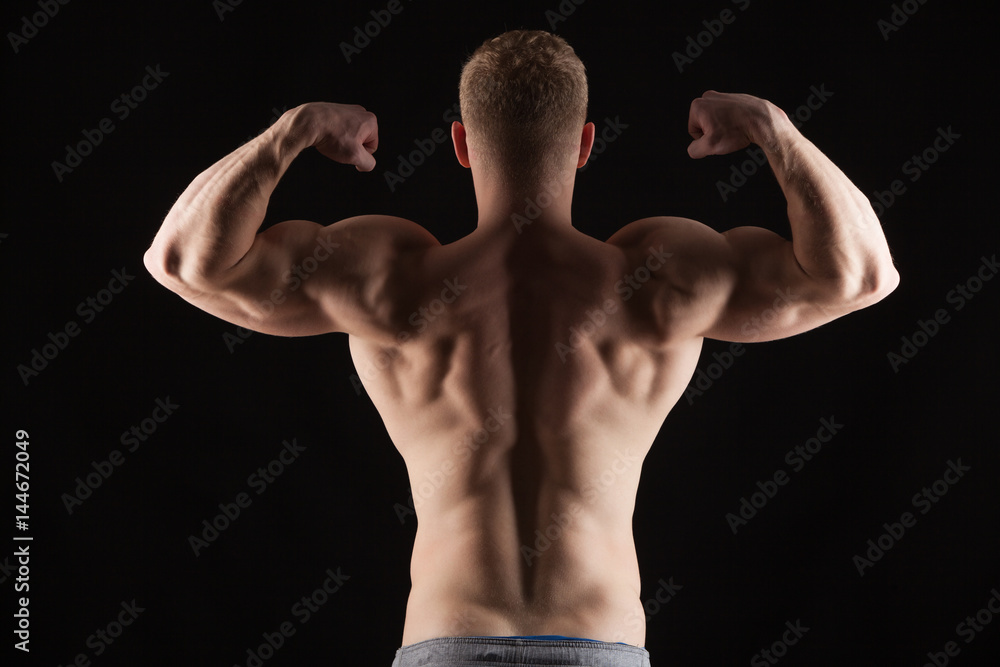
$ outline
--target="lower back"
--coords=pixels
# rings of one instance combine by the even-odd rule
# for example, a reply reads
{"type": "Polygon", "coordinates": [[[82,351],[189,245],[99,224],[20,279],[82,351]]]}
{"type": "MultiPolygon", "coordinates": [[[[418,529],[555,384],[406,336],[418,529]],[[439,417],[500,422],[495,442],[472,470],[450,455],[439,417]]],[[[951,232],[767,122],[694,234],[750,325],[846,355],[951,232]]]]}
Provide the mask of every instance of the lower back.
{"type": "Polygon", "coordinates": [[[546,500],[538,504],[539,519],[547,511],[549,520],[533,522],[532,535],[527,537],[517,518],[518,509],[507,493],[488,494],[445,511],[430,512],[428,521],[419,519],[411,566],[412,587],[408,603],[403,644],[444,636],[564,635],[643,645],[645,626],[639,595],[640,584],[630,520],[608,524],[600,511],[581,497],[571,502],[546,500]]]}

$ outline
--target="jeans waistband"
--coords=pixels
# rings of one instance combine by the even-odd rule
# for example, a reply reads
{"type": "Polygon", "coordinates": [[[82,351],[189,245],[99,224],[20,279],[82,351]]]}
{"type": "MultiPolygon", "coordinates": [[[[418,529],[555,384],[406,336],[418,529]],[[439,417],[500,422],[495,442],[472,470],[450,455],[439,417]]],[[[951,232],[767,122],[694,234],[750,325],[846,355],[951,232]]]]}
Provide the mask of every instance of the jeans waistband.
{"type": "Polygon", "coordinates": [[[627,644],[605,642],[578,638],[543,639],[512,637],[445,637],[422,641],[402,647],[397,650],[393,667],[447,667],[460,665],[510,663],[520,665],[574,665],[590,667],[650,667],[648,650],[627,644]]]}

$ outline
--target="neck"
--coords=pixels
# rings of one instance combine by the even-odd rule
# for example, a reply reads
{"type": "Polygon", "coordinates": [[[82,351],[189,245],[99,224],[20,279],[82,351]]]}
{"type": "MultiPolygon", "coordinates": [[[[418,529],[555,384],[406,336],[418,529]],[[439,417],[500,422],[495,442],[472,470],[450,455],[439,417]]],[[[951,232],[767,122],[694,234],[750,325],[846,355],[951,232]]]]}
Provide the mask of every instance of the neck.
{"type": "Polygon", "coordinates": [[[478,178],[473,173],[479,212],[478,229],[505,230],[519,236],[529,229],[544,228],[568,229],[572,227],[571,214],[575,170],[562,171],[562,176],[531,184],[517,187],[503,186],[484,178],[478,178]]]}

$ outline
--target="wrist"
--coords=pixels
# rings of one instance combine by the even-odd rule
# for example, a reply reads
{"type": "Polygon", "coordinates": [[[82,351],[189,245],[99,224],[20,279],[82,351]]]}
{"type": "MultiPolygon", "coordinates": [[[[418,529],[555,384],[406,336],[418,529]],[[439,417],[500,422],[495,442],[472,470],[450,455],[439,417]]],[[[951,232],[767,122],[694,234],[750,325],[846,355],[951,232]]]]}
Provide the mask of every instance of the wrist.
{"type": "Polygon", "coordinates": [[[787,115],[782,109],[770,102],[765,101],[763,111],[752,127],[751,140],[767,152],[779,152],[784,145],[790,140],[797,130],[787,115]]]}
{"type": "Polygon", "coordinates": [[[310,111],[309,104],[303,104],[287,111],[269,128],[273,140],[280,146],[282,150],[297,154],[309,147],[314,145],[317,141],[312,120],[313,115],[310,111]]]}

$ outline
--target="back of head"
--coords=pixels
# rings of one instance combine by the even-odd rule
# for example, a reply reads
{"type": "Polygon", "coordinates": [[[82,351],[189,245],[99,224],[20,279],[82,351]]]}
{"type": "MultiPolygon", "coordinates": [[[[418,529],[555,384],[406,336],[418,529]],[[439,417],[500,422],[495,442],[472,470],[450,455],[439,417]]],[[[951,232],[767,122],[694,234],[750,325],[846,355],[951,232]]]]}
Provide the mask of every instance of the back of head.
{"type": "Polygon", "coordinates": [[[516,30],[487,40],[475,51],[463,68],[460,84],[460,99],[462,119],[466,128],[469,146],[484,168],[503,185],[515,188],[529,187],[556,176],[556,172],[570,153],[575,154],[586,117],[588,93],[585,67],[571,47],[561,37],[542,31],[516,30]]]}

